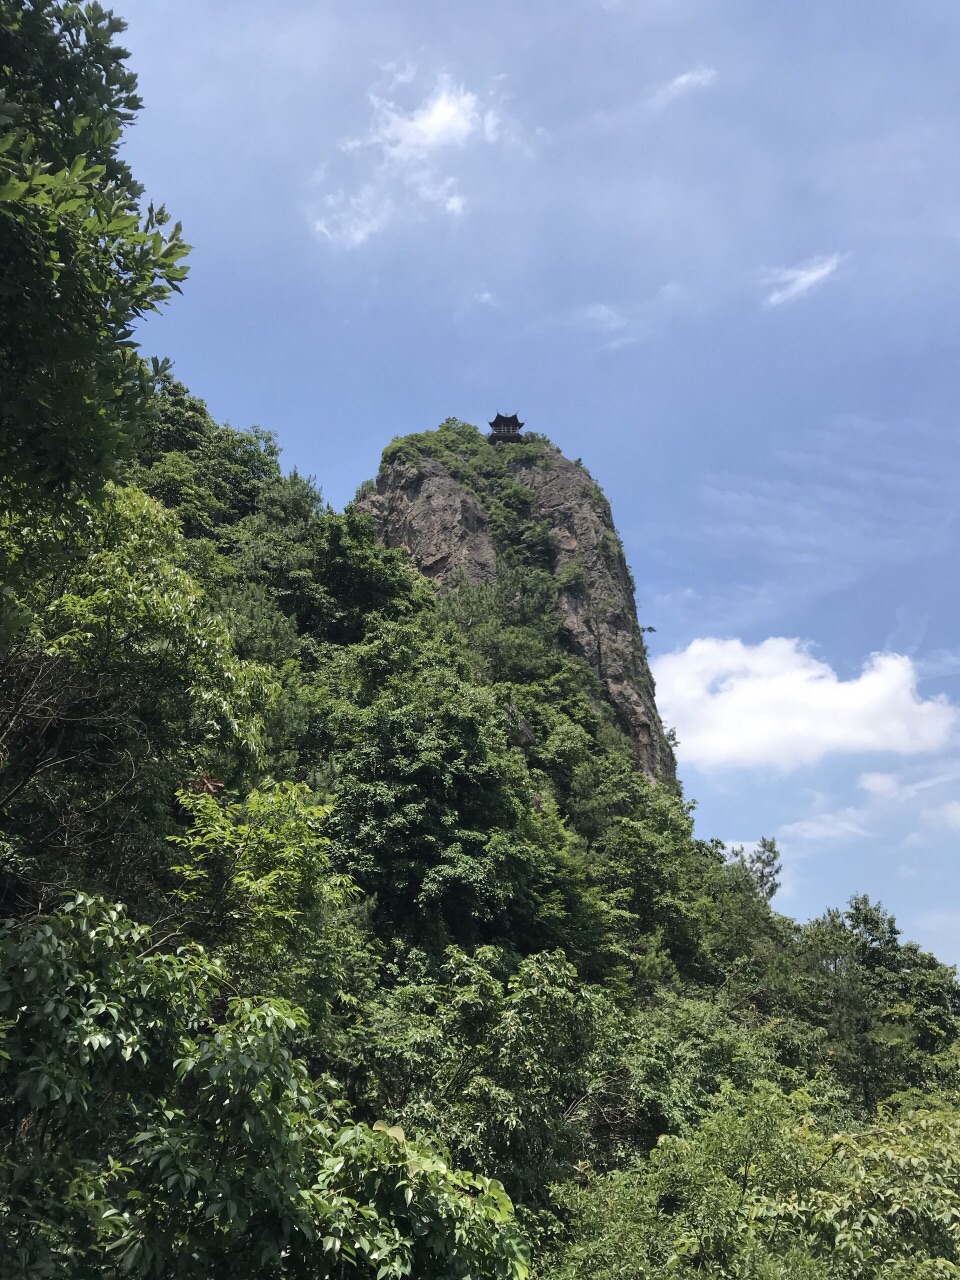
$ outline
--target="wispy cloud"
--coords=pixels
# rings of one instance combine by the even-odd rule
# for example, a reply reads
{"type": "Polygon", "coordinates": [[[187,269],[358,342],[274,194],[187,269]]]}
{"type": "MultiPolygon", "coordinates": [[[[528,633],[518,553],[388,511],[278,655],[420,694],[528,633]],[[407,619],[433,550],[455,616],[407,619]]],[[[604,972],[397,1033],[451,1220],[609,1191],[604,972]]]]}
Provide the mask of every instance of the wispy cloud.
{"type": "Polygon", "coordinates": [[[679,98],[707,87],[716,80],[718,73],[714,67],[700,66],[681,74],[661,85],[647,98],[646,104],[649,109],[656,111],[662,110],[679,98]]]}
{"type": "MultiPolygon", "coordinates": [[[[455,218],[464,212],[467,202],[457,174],[449,172],[451,157],[474,143],[491,144],[500,141],[502,120],[495,106],[483,106],[477,94],[446,75],[439,76],[432,93],[411,109],[404,109],[395,102],[371,93],[372,120],[365,133],[340,140],[339,151],[352,159],[364,176],[354,191],[343,186],[324,195],[314,219],[315,230],[329,242],[348,248],[360,246],[387,226],[398,212],[429,206],[455,218]]],[[[383,69],[392,76],[390,88],[408,85],[415,77],[415,69],[406,64],[398,70],[393,64],[383,69]]]]}
{"type": "Polygon", "coordinates": [[[851,806],[836,811],[822,813],[786,824],[777,830],[777,838],[784,840],[800,840],[813,842],[824,841],[835,841],[852,837],[862,837],[869,834],[869,829],[865,822],[865,810],[851,806]]]}
{"type": "Polygon", "coordinates": [[[925,655],[917,661],[918,671],[922,679],[956,675],[960,673],[960,649],[939,649],[925,655]]]}
{"type": "Polygon", "coordinates": [[[954,800],[933,807],[924,811],[924,817],[926,821],[935,825],[946,827],[952,830],[960,830],[960,801],[954,800]]]}
{"type": "Polygon", "coordinates": [[[920,930],[925,934],[943,935],[943,941],[953,942],[960,931],[960,911],[954,910],[935,910],[925,911],[915,914],[911,922],[911,927],[920,930]]]}
{"type": "MultiPolygon", "coordinates": [[[[695,564],[702,577],[688,582],[694,593],[657,597],[659,622],[695,634],[736,634],[761,627],[776,630],[783,610],[795,611],[891,566],[926,562],[952,545],[959,468],[953,427],[913,419],[889,422],[852,415],[839,416],[796,432],[791,439],[774,437],[757,452],[755,473],[715,473],[696,489],[689,507],[681,506],[671,536],[663,582],[675,581],[695,564]]],[[[960,672],[960,650],[915,656],[918,679],[960,672]]],[[[906,653],[902,637],[882,647],[906,653]]]]}
{"type": "Polygon", "coordinates": [[[387,91],[391,91],[398,87],[412,83],[416,77],[417,71],[416,64],[408,60],[402,62],[397,60],[393,60],[379,64],[387,91]]]}
{"type": "Polygon", "coordinates": [[[689,304],[688,295],[682,286],[675,282],[667,282],[645,299],[627,304],[613,304],[605,302],[595,302],[575,310],[568,319],[572,327],[596,335],[602,348],[612,350],[642,342],[650,338],[664,320],[689,304]]]}
{"type": "Polygon", "coordinates": [[[894,774],[876,771],[862,773],[857,780],[857,786],[870,795],[882,798],[893,798],[898,795],[900,788],[898,780],[894,774]]]}
{"type": "Polygon", "coordinates": [[[349,248],[358,247],[385,227],[393,214],[393,204],[389,194],[374,184],[368,183],[352,194],[341,190],[323,197],[321,210],[314,223],[315,229],[330,242],[349,248]]]}
{"type": "Polygon", "coordinates": [[[593,303],[579,310],[575,316],[575,322],[578,326],[597,333],[608,335],[622,332],[629,324],[627,316],[617,308],[605,303],[593,303]]]}
{"type": "Polygon", "coordinates": [[[849,775],[834,758],[818,776],[827,784],[826,789],[811,789],[807,794],[806,813],[772,827],[780,845],[786,866],[797,871],[808,858],[821,858],[819,876],[823,875],[823,856],[851,858],[855,844],[868,840],[874,858],[881,862],[886,857],[889,870],[900,881],[915,881],[937,863],[945,848],[952,845],[960,828],[960,800],[956,800],[960,778],[960,759],[948,755],[922,760],[916,757],[893,772],[869,771],[858,775],[852,795],[849,775]]]}
{"type": "Polygon", "coordinates": [[[875,799],[902,803],[912,801],[927,791],[957,782],[960,778],[960,763],[948,762],[931,775],[908,781],[893,773],[871,772],[862,773],[857,780],[857,787],[875,799]]]}
{"type": "Polygon", "coordinates": [[[842,255],[836,253],[828,256],[816,257],[792,267],[771,269],[762,273],[763,283],[767,286],[774,286],[764,299],[764,306],[777,307],[794,301],[805,295],[831,277],[836,271],[842,260],[842,255]]]}

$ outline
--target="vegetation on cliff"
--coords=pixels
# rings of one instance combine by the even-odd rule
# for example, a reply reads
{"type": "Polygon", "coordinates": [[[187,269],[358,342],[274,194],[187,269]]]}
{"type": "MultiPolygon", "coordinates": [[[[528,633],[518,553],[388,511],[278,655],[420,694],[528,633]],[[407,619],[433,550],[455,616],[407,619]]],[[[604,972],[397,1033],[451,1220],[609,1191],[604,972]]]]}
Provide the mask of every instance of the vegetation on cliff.
{"type": "Polygon", "coordinates": [[[129,321],[180,281],[179,246],[137,213],[139,191],[117,157],[118,130],[136,107],[135,86],[113,41],[118,24],[96,6],[0,0],[0,65],[7,94],[0,123],[0,255],[6,284],[29,266],[39,283],[7,293],[0,381],[4,465],[11,482],[0,528],[3,580],[0,668],[0,1124],[0,1274],[11,1276],[512,1278],[717,1276],[776,1280],[960,1275],[959,992],[953,970],[901,938],[892,917],[865,897],[804,925],[774,911],[778,853],[770,840],[749,854],[700,837],[666,756],[643,755],[629,713],[633,686],[655,739],[637,618],[598,609],[596,585],[627,574],[603,498],[587,475],[538,437],[499,452],[464,422],[390,444],[384,468],[438,466],[455,480],[493,540],[489,574],[427,580],[363,510],[331,511],[310,479],[283,472],[272,436],[223,426],[162,368],[146,369],[130,345],[129,321]],[[543,496],[552,466],[597,516],[594,559],[558,542],[567,526],[543,496]],[[104,224],[103,190],[114,191],[117,224],[104,224]],[[595,652],[576,629],[585,618],[599,628],[595,652]],[[617,679],[593,656],[620,653],[617,679]]]}

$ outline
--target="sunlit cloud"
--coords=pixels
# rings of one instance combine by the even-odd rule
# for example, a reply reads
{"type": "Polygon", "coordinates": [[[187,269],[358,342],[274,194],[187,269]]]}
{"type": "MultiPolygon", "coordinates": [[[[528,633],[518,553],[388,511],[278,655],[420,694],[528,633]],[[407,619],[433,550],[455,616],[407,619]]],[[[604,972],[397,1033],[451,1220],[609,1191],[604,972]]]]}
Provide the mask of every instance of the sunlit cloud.
{"type": "Polygon", "coordinates": [[[358,139],[350,139],[341,144],[347,150],[368,146],[380,149],[386,159],[401,166],[414,162],[421,162],[433,153],[446,148],[463,146],[474,137],[480,136],[489,142],[496,141],[499,121],[497,113],[492,109],[482,112],[476,94],[455,83],[447,76],[441,76],[432,95],[411,112],[404,112],[390,101],[372,97],[374,120],[369,133],[358,139]]]}
{"type": "MultiPolygon", "coordinates": [[[[407,111],[393,101],[371,93],[372,119],[366,133],[342,139],[338,149],[365,173],[356,190],[343,187],[324,195],[313,222],[316,231],[328,242],[350,248],[360,246],[387,226],[397,214],[429,206],[455,218],[464,212],[468,201],[460,188],[459,174],[449,172],[451,158],[475,143],[491,145],[501,140],[501,116],[493,106],[483,107],[477,94],[445,75],[439,77],[431,94],[407,111]]],[[[408,63],[397,69],[392,63],[383,69],[391,76],[390,88],[405,86],[413,80],[416,70],[408,63]]]]}
{"type": "Polygon", "coordinates": [[[683,650],[660,657],[653,663],[659,703],[666,722],[676,727],[680,740],[680,761],[708,771],[735,768],[768,768],[785,771],[816,763],[828,755],[885,752],[906,756],[944,749],[957,724],[960,713],[943,695],[924,699],[918,694],[916,673],[911,658],[896,654],[875,654],[865,663],[860,675],[846,681],[798,640],[774,637],[752,646],[735,639],[696,639],[683,650]]]}

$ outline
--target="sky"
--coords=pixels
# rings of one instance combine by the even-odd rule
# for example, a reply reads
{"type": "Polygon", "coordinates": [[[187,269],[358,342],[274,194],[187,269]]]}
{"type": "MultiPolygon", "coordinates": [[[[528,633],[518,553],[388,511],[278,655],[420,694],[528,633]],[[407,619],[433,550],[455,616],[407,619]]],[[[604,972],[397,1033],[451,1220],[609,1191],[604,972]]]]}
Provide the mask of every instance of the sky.
{"type": "Polygon", "coordinates": [[[390,1],[116,0],[146,106],[124,145],[137,178],[180,220],[194,249],[184,295],[140,331],[145,352],[164,356],[219,420],[275,431],[286,464],[313,475],[334,507],[349,501],[391,438],[456,417],[476,423],[512,411],[586,466],[607,492],[636,582],[640,621],[648,627],[662,716],[679,734],[679,769],[702,835],[744,844],[775,835],[785,858],[778,908],[805,919],[862,891],[894,912],[906,936],[960,963],[960,636],[957,415],[960,398],[960,7],[955,0],[808,0],[797,6],[758,0],[448,0],[390,1]]]}

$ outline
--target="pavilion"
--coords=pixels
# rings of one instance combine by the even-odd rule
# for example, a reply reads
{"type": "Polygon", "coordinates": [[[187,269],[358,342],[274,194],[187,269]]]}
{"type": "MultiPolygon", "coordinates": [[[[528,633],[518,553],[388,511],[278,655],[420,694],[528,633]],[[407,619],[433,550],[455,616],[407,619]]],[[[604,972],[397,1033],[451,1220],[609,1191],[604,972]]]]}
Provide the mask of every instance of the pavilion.
{"type": "Polygon", "coordinates": [[[498,412],[493,421],[489,422],[491,432],[487,439],[492,443],[515,441],[519,440],[524,423],[519,421],[517,414],[507,416],[498,412]]]}

